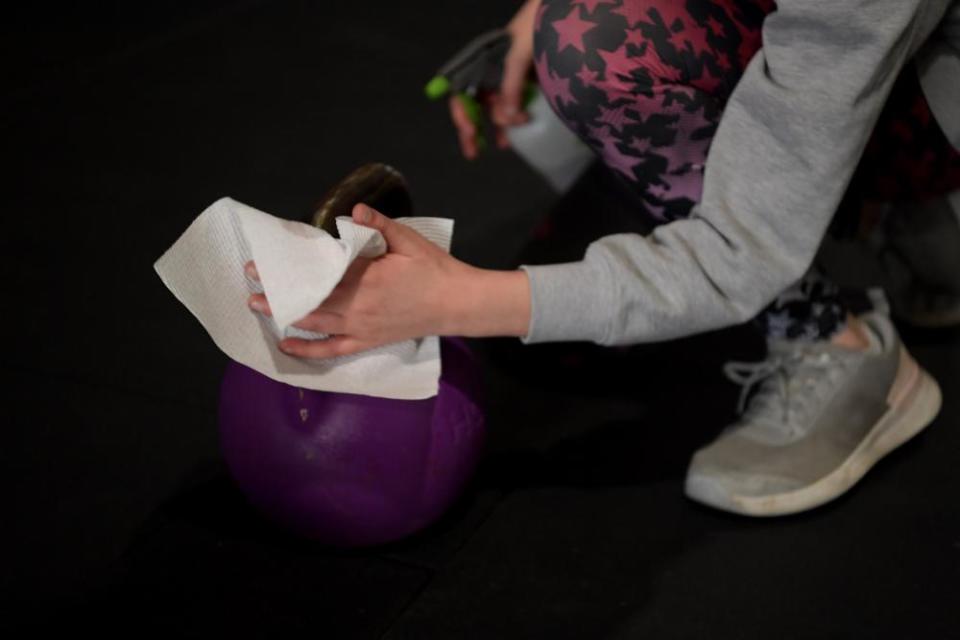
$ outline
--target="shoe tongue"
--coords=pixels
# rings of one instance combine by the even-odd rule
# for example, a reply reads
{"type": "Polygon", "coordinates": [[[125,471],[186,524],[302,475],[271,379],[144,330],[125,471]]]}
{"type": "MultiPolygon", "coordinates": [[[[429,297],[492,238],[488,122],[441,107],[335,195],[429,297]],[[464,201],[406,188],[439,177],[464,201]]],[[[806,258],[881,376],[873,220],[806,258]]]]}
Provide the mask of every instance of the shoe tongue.
{"type": "Polygon", "coordinates": [[[883,351],[883,344],[881,338],[869,324],[864,323],[864,333],[869,343],[866,349],[853,349],[834,344],[828,339],[811,340],[807,339],[786,340],[782,339],[768,339],[767,343],[769,355],[784,356],[791,355],[800,351],[812,354],[817,353],[827,352],[842,356],[856,354],[876,354],[883,351]]]}
{"type": "Polygon", "coordinates": [[[797,339],[793,340],[785,339],[768,339],[768,356],[773,357],[794,357],[800,354],[809,354],[818,353],[834,347],[828,341],[818,340],[797,339]]]}

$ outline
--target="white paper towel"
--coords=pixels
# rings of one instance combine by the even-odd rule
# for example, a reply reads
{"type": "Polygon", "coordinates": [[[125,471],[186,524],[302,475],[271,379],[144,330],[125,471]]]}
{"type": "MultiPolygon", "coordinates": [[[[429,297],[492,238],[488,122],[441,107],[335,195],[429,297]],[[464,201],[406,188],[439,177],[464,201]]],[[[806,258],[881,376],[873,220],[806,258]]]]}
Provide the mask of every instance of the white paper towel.
{"type": "MultiPolygon", "coordinates": [[[[436,336],[387,345],[349,356],[320,360],[297,359],[281,352],[276,344],[283,337],[323,338],[289,325],[311,312],[333,291],[351,262],[358,256],[373,257],[383,254],[387,246],[380,232],[353,223],[350,218],[341,217],[336,220],[340,240],[311,225],[277,218],[229,198],[221,198],[203,212],[153,266],[171,292],[197,317],[218,347],[231,358],[275,380],[303,388],[403,399],[421,399],[436,395],[440,373],[439,342],[436,336]],[[272,319],[251,310],[246,303],[251,293],[265,292],[272,311],[272,319]],[[242,267],[250,260],[255,260],[261,283],[247,278],[242,267]]],[[[451,219],[418,217],[397,219],[449,252],[453,226],[451,219]]]]}

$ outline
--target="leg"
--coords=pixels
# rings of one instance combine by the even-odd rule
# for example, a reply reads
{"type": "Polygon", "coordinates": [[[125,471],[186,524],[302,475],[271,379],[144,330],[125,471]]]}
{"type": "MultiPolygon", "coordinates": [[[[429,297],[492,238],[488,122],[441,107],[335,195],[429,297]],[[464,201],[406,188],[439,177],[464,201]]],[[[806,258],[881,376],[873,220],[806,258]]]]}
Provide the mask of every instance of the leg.
{"type": "Polygon", "coordinates": [[[749,60],[760,47],[760,28],[764,15],[774,7],[769,0],[612,0],[608,2],[587,2],[572,0],[544,0],[537,18],[535,41],[535,58],[540,84],[559,117],[597,152],[604,164],[635,193],[639,210],[658,224],[686,216],[700,197],[704,163],[710,142],[726,100],[749,60]]]}
{"type": "Polygon", "coordinates": [[[522,261],[531,264],[579,259],[590,242],[603,235],[626,232],[647,234],[656,226],[687,215],[700,197],[706,154],[724,104],[749,60],[759,47],[761,21],[774,4],[768,0],[543,0],[535,25],[534,54],[542,91],[561,120],[596,152],[605,167],[590,172],[537,229],[522,261]]]}
{"type": "Polygon", "coordinates": [[[847,312],[840,298],[838,287],[814,268],[797,284],[783,293],[755,320],[768,338],[779,340],[823,340],[832,338],[845,327],[847,312]]]}
{"type": "MultiPolygon", "coordinates": [[[[755,385],[757,390],[739,422],[695,455],[687,475],[686,492],[691,498],[718,508],[747,515],[781,515],[810,509],[843,494],[878,460],[927,426],[936,417],[941,401],[938,384],[910,357],[885,313],[871,312],[846,325],[841,320],[842,307],[834,305],[836,290],[813,274],[788,294],[783,294],[759,320],[766,323],[771,356],[765,363],[729,363],[726,374],[744,386],[741,407],[755,385]]],[[[960,284],[956,269],[957,220],[951,209],[938,206],[950,200],[929,199],[940,190],[953,187],[957,155],[924,117],[925,104],[902,94],[894,94],[870,144],[875,151],[859,167],[848,201],[856,205],[867,196],[923,198],[927,204],[912,209],[916,219],[899,221],[900,228],[917,230],[912,241],[925,240],[924,247],[913,246],[917,273],[925,273],[928,284],[944,273],[934,267],[939,249],[953,265],[946,284],[960,284]],[[880,144],[890,142],[891,131],[904,142],[885,149],[880,144]],[[909,117],[896,124],[903,115],[896,107],[910,104],[909,117]],[[928,150],[919,142],[925,138],[933,143],[928,150]],[[943,220],[953,236],[944,236],[943,220]]],[[[839,231],[862,227],[860,219],[846,222],[838,215],[839,231]]],[[[901,91],[912,86],[909,78],[896,84],[901,91]]],[[[862,211],[852,205],[845,213],[862,211]]]]}
{"type": "Polygon", "coordinates": [[[960,326],[960,189],[949,194],[917,203],[904,203],[893,205],[887,217],[879,254],[885,273],[884,285],[889,293],[893,310],[898,317],[915,326],[930,328],[960,326]]]}
{"type": "MultiPolygon", "coordinates": [[[[718,508],[753,515],[776,515],[805,510],[826,502],[850,488],[874,462],[927,425],[939,409],[939,387],[912,361],[885,315],[873,314],[863,318],[863,349],[834,344],[846,331],[846,312],[833,287],[813,273],[773,303],[758,321],[768,334],[769,359],[759,364],[730,363],[727,375],[744,385],[743,403],[752,387],[759,386],[741,420],[693,457],[685,487],[690,497],[718,508]]],[[[559,116],[595,150],[614,176],[633,191],[639,212],[656,224],[685,217],[700,198],[705,157],[724,104],[743,67],[760,45],[760,24],[773,4],[759,1],[670,0],[545,0],[538,16],[535,55],[541,85],[559,116]]]]}
{"type": "Polygon", "coordinates": [[[880,258],[887,271],[887,280],[884,284],[889,293],[894,311],[899,317],[917,326],[942,327],[960,324],[960,176],[960,151],[952,147],[931,113],[914,72],[909,69],[898,79],[889,102],[880,118],[864,160],[859,168],[851,188],[864,200],[888,212],[882,228],[880,258]]]}

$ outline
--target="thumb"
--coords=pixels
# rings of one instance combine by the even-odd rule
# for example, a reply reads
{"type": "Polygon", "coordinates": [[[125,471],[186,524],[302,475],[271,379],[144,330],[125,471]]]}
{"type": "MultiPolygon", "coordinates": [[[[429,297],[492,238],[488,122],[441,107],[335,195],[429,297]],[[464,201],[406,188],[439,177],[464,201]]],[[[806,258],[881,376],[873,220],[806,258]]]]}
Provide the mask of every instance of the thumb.
{"type": "Polygon", "coordinates": [[[420,246],[420,236],[410,228],[391,219],[367,205],[359,202],[352,209],[352,219],[356,224],[375,229],[381,233],[386,241],[389,251],[394,253],[409,254],[415,252],[420,246]]]}

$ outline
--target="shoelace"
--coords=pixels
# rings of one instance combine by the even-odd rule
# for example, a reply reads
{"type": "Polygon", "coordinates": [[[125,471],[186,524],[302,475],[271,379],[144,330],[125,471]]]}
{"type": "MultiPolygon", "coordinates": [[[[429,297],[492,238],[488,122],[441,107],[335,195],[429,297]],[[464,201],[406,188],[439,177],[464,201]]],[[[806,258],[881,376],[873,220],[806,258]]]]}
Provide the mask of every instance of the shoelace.
{"type": "Polygon", "coordinates": [[[742,387],[738,402],[737,412],[742,415],[745,411],[750,393],[757,384],[765,382],[775,376],[777,383],[777,394],[781,401],[783,424],[789,424],[791,400],[792,402],[790,379],[799,373],[799,369],[809,367],[824,370],[836,365],[837,361],[825,352],[813,356],[798,349],[786,355],[772,355],[762,362],[729,362],[724,365],[723,371],[726,377],[742,387]]]}

